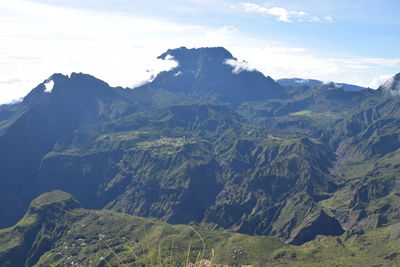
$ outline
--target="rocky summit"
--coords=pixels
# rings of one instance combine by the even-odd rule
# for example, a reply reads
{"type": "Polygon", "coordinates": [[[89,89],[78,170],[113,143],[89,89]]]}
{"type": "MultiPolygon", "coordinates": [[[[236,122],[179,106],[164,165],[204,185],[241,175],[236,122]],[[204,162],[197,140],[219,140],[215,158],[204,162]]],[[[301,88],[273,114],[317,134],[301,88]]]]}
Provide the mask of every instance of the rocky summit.
{"type": "Polygon", "coordinates": [[[0,263],[4,266],[58,266],[80,262],[86,266],[106,266],[114,264],[141,264],[152,266],[148,261],[160,259],[152,249],[138,249],[146,245],[146,236],[160,241],[174,236],[183,243],[195,236],[199,238],[186,259],[181,257],[191,245],[173,248],[182,253],[176,260],[185,264],[208,260],[221,264],[265,266],[267,263],[318,266],[318,261],[345,266],[394,263],[400,260],[399,225],[400,213],[400,99],[397,94],[399,73],[377,90],[312,80],[288,79],[278,82],[256,70],[234,67],[240,62],[223,47],[191,49],[182,47],[168,50],[158,57],[178,62],[173,69],[159,73],[152,81],[135,88],[114,87],[88,74],[74,73],[70,75],[54,74],[36,87],[20,103],[0,105],[0,226],[8,229],[0,230],[0,263]],[[202,250],[205,244],[214,250],[202,250]],[[382,246],[382,251],[378,253],[375,246],[382,246]]]}

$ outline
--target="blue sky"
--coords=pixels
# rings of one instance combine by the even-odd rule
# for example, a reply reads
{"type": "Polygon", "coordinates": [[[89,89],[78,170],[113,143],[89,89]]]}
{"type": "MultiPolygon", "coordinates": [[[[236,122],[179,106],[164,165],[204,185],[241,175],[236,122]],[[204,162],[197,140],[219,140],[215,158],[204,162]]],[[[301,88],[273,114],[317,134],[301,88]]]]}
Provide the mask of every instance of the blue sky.
{"type": "Polygon", "coordinates": [[[169,48],[179,47],[224,46],[241,60],[246,60],[250,68],[255,68],[274,78],[292,77],[311,78],[327,81],[347,82],[365,86],[376,87],[393,74],[400,72],[400,19],[400,2],[393,0],[370,1],[318,0],[295,1],[291,0],[259,1],[189,0],[185,1],[171,0],[158,1],[102,0],[20,0],[0,1],[0,103],[5,103],[23,96],[36,85],[55,72],[69,73],[73,71],[90,73],[114,85],[131,87],[149,79],[151,75],[174,66],[173,62],[160,62],[154,58],[169,48]]]}

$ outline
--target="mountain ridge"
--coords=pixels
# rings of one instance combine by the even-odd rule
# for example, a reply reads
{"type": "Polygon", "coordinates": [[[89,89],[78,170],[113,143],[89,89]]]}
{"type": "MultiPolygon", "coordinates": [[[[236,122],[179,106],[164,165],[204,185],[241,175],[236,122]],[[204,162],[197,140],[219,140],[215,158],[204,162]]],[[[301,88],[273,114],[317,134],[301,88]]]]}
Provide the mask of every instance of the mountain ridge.
{"type": "MultiPolygon", "coordinates": [[[[292,78],[282,78],[277,80],[276,81],[276,82],[283,86],[292,86],[297,87],[308,86],[306,87],[316,86],[324,84],[322,81],[313,79],[292,78]]],[[[335,86],[343,88],[344,91],[359,91],[367,89],[366,87],[345,83],[340,83],[332,82],[336,85],[335,86]]]]}
{"type": "Polygon", "coordinates": [[[31,200],[45,192],[53,190],[62,190],[72,194],[85,208],[100,209],[105,208],[138,216],[153,217],[174,224],[194,222],[213,229],[226,229],[252,235],[270,235],[292,244],[300,245],[315,239],[318,235],[339,236],[350,231],[376,229],[393,225],[400,217],[398,189],[400,182],[395,176],[400,164],[398,155],[400,148],[399,126],[400,100],[383,89],[377,90],[346,91],[332,83],[306,87],[282,86],[258,71],[244,70],[235,74],[234,68],[226,63],[227,59],[236,60],[230,52],[222,48],[187,49],[183,47],[166,51],[159,58],[178,60],[178,67],[162,72],[152,81],[134,89],[115,88],[88,74],[74,73],[69,76],[55,74],[32,90],[21,103],[0,108],[3,113],[0,123],[0,195],[1,227],[10,226],[22,217],[31,200]],[[51,80],[54,84],[50,91],[46,86],[51,80]]]}

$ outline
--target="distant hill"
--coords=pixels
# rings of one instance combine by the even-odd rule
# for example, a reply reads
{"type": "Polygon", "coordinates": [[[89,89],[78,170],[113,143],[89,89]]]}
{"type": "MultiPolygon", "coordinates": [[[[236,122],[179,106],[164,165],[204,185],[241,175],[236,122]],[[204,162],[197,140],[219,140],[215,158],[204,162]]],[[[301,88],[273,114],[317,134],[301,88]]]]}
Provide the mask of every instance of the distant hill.
{"type": "MultiPolygon", "coordinates": [[[[308,87],[322,85],[323,83],[322,81],[310,79],[292,78],[282,78],[284,79],[280,79],[276,80],[277,83],[283,86],[290,86],[299,87],[306,86],[308,87]]],[[[355,85],[343,83],[333,83],[338,87],[342,87],[344,91],[359,91],[367,89],[367,88],[355,85]]]]}
{"type": "Polygon", "coordinates": [[[309,87],[313,86],[322,85],[323,83],[322,81],[311,79],[292,78],[284,78],[276,80],[276,82],[283,86],[295,86],[300,87],[305,86],[309,87]]]}

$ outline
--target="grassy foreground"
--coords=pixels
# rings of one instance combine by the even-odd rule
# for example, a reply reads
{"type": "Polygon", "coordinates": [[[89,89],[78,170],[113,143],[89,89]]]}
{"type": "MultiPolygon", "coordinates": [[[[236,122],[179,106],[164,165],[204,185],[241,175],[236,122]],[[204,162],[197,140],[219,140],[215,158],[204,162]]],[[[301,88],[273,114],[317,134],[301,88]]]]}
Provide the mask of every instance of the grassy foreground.
{"type": "Polygon", "coordinates": [[[172,225],[152,219],[136,217],[105,210],[87,210],[80,208],[78,203],[68,194],[57,190],[45,194],[33,201],[25,217],[15,226],[0,231],[0,266],[186,266],[204,259],[217,263],[233,266],[247,265],[258,266],[400,266],[400,224],[364,232],[347,232],[339,237],[331,237],[319,236],[314,240],[301,246],[289,246],[275,238],[264,236],[252,236],[224,231],[208,230],[198,226],[172,225]]]}

